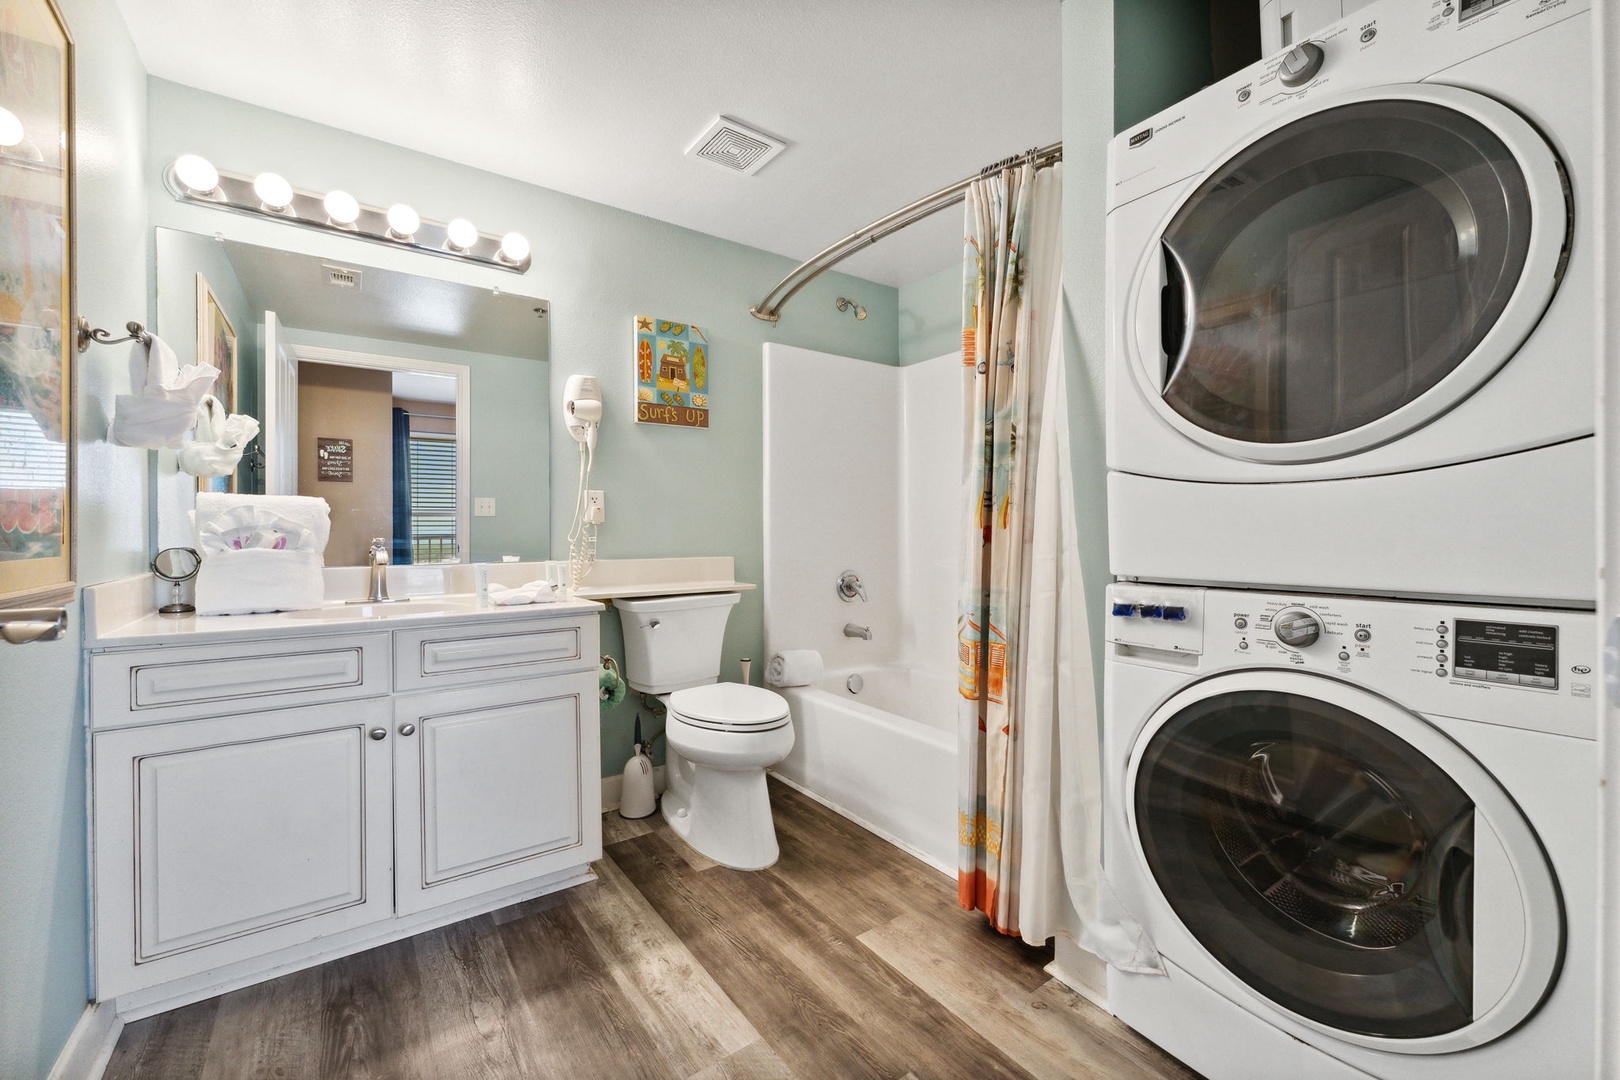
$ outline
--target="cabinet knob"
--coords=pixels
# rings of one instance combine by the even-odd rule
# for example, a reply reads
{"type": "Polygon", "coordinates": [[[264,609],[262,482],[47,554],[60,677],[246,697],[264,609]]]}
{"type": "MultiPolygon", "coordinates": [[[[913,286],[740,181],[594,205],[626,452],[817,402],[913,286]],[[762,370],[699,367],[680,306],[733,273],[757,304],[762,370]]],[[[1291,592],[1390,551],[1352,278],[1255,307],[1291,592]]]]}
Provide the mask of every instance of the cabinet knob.
{"type": "Polygon", "coordinates": [[[369,735],[373,740],[380,741],[386,738],[387,732],[385,728],[378,727],[370,730],[369,735]]]}
{"type": "Polygon", "coordinates": [[[410,723],[404,723],[399,726],[398,733],[403,737],[409,737],[415,734],[416,728],[414,724],[410,723]]]}

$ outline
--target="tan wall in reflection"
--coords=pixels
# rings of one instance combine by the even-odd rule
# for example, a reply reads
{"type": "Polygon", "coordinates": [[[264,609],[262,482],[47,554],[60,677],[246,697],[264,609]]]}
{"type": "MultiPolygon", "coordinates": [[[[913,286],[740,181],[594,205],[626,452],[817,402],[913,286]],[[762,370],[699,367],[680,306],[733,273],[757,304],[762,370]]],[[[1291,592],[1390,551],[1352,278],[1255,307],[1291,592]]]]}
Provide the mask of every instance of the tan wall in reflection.
{"type": "Polygon", "coordinates": [[[299,363],[299,494],[325,498],[331,507],[331,536],[326,553],[326,565],[355,565],[365,562],[372,537],[392,538],[392,376],[390,372],[307,362],[299,363]],[[353,482],[318,481],[318,445],[319,438],[344,438],[354,440],[353,482]]]}

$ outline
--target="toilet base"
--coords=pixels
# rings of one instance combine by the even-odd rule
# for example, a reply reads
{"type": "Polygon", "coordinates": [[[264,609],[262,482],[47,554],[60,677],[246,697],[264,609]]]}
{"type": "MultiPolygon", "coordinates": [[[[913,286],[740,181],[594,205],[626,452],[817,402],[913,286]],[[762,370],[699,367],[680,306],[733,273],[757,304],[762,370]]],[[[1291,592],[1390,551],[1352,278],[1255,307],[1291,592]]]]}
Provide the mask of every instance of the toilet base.
{"type": "Polygon", "coordinates": [[[738,870],[760,870],[775,864],[780,853],[774,828],[764,767],[733,771],[694,766],[672,751],[668,756],[669,784],[661,801],[661,813],[675,834],[704,856],[720,864],[738,870]]]}

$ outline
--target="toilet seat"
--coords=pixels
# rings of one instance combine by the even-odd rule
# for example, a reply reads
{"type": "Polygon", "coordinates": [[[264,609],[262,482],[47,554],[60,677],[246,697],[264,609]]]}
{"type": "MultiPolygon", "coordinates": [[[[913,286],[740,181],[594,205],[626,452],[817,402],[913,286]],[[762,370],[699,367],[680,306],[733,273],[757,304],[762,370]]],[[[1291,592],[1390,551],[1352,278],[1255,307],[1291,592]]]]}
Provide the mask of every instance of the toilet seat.
{"type": "Polygon", "coordinates": [[[782,728],[791,722],[788,704],[780,695],[762,688],[733,683],[714,683],[681,690],[669,695],[668,704],[671,715],[689,726],[713,731],[743,733],[765,732],[782,728]]]}

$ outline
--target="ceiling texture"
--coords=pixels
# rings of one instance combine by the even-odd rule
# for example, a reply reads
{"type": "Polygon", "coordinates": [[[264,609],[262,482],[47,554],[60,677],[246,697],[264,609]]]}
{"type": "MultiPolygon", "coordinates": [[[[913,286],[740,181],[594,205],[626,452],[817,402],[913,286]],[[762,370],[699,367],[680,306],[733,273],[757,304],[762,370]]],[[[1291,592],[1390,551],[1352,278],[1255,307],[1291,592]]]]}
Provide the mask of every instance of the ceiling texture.
{"type": "MultiPolygon", "coordinates": [[[[1061,138],[1060,0],[708,0],[687,4],[644,0],[261,0],[118,0],[148,70],[153,75],[802,260],[881,216],[1004,157],[1061,138]],[[685,155],[716,115],[726,115],[789,144],[753,177],[685,155]]],[[[949,209],[854,256],[839,268],[890,285],[905,284],[946,267],[960,256],[961,216],[949,209]]]]}

